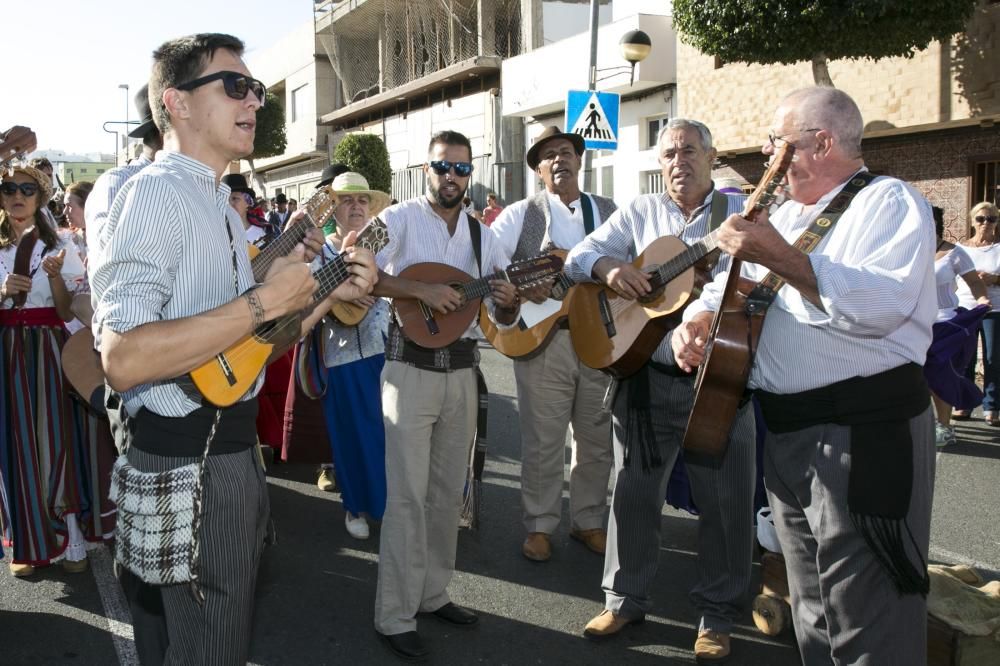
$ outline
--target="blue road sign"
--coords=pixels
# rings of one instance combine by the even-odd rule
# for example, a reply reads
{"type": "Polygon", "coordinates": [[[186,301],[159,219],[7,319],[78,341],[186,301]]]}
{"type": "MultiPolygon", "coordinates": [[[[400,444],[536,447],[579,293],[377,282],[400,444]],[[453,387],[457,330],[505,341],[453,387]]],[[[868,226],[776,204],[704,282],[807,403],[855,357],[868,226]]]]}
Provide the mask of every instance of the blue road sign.
{"type": "Polygon", "coordinates": [[[579,134],[584,138],[586,148],[595,149],[616,150],[618,142],[620,95],[613,93],[583,90],[569,90],[567,96],[565,125],[567,132],[579,134]]]}

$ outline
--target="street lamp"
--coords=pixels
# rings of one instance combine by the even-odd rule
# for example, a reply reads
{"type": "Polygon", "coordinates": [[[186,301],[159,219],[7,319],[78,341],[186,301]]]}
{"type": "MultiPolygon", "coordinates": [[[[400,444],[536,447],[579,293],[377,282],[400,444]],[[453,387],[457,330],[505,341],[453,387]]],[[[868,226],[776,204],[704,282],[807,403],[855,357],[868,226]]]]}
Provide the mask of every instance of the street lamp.
{"type": "Polygon", "coordinates": [[[125,128],[122,148],[126,150],[127,154],[128,138],[128,129],[129,125],[128,121],[129,113],[129,86],[127,83],[118,85],[119,89],[123,89],[125,93],[125,107],[126,111],[125,116],[125,128]]]}
{"type": "Polygon", "coordinates": [[[651,50],[651,40],[647,33],[639,29],[635,29],[628,32],[623,35],[619,42],[620,52],[623,58],[629,63],[631,68],[630,81],[630,87],[634,81],[634,70],[637,63],[642,61],[647,57],[651,50]]]}

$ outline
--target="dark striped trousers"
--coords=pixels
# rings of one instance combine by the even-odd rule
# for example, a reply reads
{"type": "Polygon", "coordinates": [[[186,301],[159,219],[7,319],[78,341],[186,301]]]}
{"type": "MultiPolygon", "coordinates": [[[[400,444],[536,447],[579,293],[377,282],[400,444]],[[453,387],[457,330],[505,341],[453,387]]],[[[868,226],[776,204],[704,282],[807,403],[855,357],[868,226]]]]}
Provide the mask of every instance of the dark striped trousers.
{"type": "MultiPolygon", "coordinates": [[[[221,666],[246,664],[248,657],[256,580],[269,516],[269,505],[265,477],[254,446],[244,452],[209,456],[206,467],[200,540],[199,582],[206,601],[202,607],[195,600],[188,584],[157,587],[138,582],[126,572],[123,584],[134,617],[143,619],[134,623],[135,639],[144,666],[162,664],[221,666]],[[156,605],[157,590],[162,598],[162,620],[150,612],[150,604],[156,605]]],[[[141,472],[161,472],[195,462],[193,458],[167,457],[150,454],[131,447],[127,454],[130,463],[141,472]]]]}
{"type": "MultiPolygon", "coordinates": [[[[613,412],[614,474],[616,480],[609,523],[603,582],[607,609],[630,618],[642,615],[651,607],[650,588],[657,572],[661,538],[662,510],[669,476],[680,449],[693,399],[693,378],[672,376],[650,369],[653,430],[664,466],[644,472],[636,454],[626,469],[623,464],[624,425],[627,421],[628,379],[621,384],[613,412]]],[[[700,627],[728,633],[741,617],[747,605],[751,572],[753,537],[753,496],[755,473],[755,424],[752,406],[748,403],[736,416],[727,453],[718,465],[686,459],[694,499],[699,509],[697,568],[699,576],[689,596],[701,615],[700,627]]]]}

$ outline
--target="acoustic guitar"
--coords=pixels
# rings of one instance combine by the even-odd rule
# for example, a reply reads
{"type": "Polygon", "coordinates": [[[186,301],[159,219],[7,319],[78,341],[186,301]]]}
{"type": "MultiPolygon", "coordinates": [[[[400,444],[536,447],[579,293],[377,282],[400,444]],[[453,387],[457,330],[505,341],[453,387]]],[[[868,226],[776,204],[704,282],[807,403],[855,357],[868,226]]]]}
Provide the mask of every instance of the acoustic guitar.
{"type": "Polygon", "coordinates": [[[675,236],[664,236],[651,243],[631,265],[647,273],[652,290],[647,296],[633,300],[626,299],[610,288],[597,283],[579,284],[570,308],[569,329],[574,348],[582,363],[618,378],[624,378],[636,372],[648,361],[668,330],[677,324],[684,307],[699,295],[704,284],[711,279],[710,272],[717,259],[716,233],[712,232],[690,245],[675,236]]]}
{"type": "MultiPolygon", "coordinates": [[[[361,322],[367,314],[370,308],[364,305],[352,302],[338,302],[333,305],[330,314],[342,324],[346,326],[355,326],[361,322]]],[[[384,243],[378,247],[373,243],[366,239],[359,238],[356,243],[356,247],[362,247],[371,251],[375,254],[384,246],[384,243]]]]}
{"type": "Polygon", "coordinates": [[[518,287],[529,286],[559,272],[564,264],[562,258],[556,255],[543,255],[509,265],[506,269],[475,279],[463,271],[448,265],[432,262],[414,264],[402,271],[398,277],[422,282],[449,285],[461,294],[462,305],[454,311],[444,314],[435,311],[418,299],[410,298],[393,298],[393,308],[397,322],[406,338],[420,346],[433,349],[445,347],[461,337],[479,314],[481,299],[490,293],[489,280],[503,279],[518,287]]]}
{"type": "Polygon", "coordinates": [[[11,161],[18,159],[35,150],[37,146],[37,137],[31,129],[23,126],[15,126],[0,134],[0,168],[6,168],[11,161]]]}
{"type": "MultiPolygon", "coordinates": [[[[695,386],[695,396],[682,446],[687,450],[716,457],[722,457],[727,449],[730,431],[746,387],[767,309],[748,307],[747,297],[754,285],[749,281],[740,279],[742,261],[734,257],[730,268],[721,303],[713,318],[704,359],[698,371],[695,386]]],[[[773,202],[793,158],[795,147],[787,142],[778,152],[753,193],[746,202],[742,216],[752,221],[773,202]]]]}
{"type": "Polygon", "coordinates": [[[331,214],[335,207],[336,197],[331,187],[327,185],[320,188],[303,204],[305,215],[261,248],[253,244],[248,244],[248,251],[251,261],[251,267],[255,281],[261,283],[275,260],[290,253],[298,243],[302,241],[309,230],[322,224],[331,214]]]}
{"type": "MultiPolygon", "coordinates": [[[[480,320],[480,328],[493,347],[503,354],[511,358],[531,358],[541,351],[547,344],[561,324],[568,318],[570,305],[577,286],[564,272],[560,272],[552,288],[548,303],[538,304],[521,300],[520,317],[514,328],[500,329],[490,320],[485,309],[485,305],[481,305],[480,320]],[[557,304],[558,310],[549,312],[557,304]],[[526,321],[536,321],[531,326],[526,321]],[[531,314],[536,310],[541,314],[531,314]]],[[[568,251],[554,248],[550,253],[565,260],[568,251]]]]}
{"type": "MultiPolygon", "coordinates": [[[[264,368],[274,349],[292,344],[299,338],[302,316],[311,310],[314,305],[324,299],[351,276],[343,251],[332,260],[317,269],[313,274],[320,286],[313,297],[313,304],[301,313],[291,314],[263,324],[251,333],[189,373],[195,386],[207,401],[219,407],[226,407],[235,403],[252,388],[259,374],[264,368]]],[[[369,243],[369,247],[381,249],[388,241],[388,231],[383,221],[375,217],[359,234],[359,242],[369,243]]]]}

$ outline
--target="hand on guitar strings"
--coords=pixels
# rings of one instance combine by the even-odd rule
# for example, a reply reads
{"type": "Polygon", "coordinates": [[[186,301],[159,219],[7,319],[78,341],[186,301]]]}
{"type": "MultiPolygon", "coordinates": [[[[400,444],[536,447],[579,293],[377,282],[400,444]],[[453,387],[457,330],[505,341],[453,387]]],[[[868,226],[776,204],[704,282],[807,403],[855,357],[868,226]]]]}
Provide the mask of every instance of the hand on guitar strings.
{"type": "Polygon", "coordinates": [[[378,271],[373,253],[367,249],[355,247],[357,232],[352,230],[343,240],[343,251],[345,263],[350,276],[333,290],[324,300],[314,304],[310,303],[310,311],[304,312],[300,333],[302,337],[317,324],[336,302],[355,302],[362,303],[370,300],[372,305],[375,301],[370,295],[378,278],[378,271]]]}
{"type": "Polygon", "coordinates": [[[737,214],[729,216],[718,229],[717,244],[721,250],[739,259],[761,265],[771,269],[780,267],[783,261],[787,260],[787,250],[797,252],[777,231],[770,223],[767,210],[761,210],[752,222],[737,214]]]}
{"type": "MultiPolygon", "coordinates": [[[[508,310],[513,310],[519,305],[520,301],[516,287],[510,282],[504,279],[490,279],[489,283],[491,290],[491,295],[496,306],[508,310]]],[[[502,269],[498,267],[494,266],[494,270],[499,274],[502,269]]]]}
{"type": "Polygon", "coordinates": [[[420,292],[419,299],[428,307],[439,313],[447,314],[458,309],[464,302],[462,294],[447,284],[424,283],[420,288],[420,292]]]}
{"type": "Polygon", "coordinates": [[[683,323],[676,327],[672,333],[670,342],[676,363],[682,370],[689,373],[700,365],[704,358],[706,344],[709,336],[713,313],[709,312],[703,312],[695,316],[692,320],[683,323]]]}
{"type": "Polygon", "coordinates": [[[521,298],[532,302],[538,304],[545,302],[551,295],[552,289],[555,282],[555,276],[550,276],[533,285],[520,288],[517,290],[521,298]]]}
{"type": "Polygon", "coordinates": [[[264,281],[258,288],[257,293],[264,311],[264,320],[269,321],[288,314],[299,312],[311,304],[312,297],[317,288],[317,284],[305,259],[305,246],[300,242],[288,255],[276,258],[268,271],[264,281]]]}
{"type": "Polygon", "coordinates": [[[594,264],[593,271],[607,286],[627,300],[635,300],[650,293],[652,289],[649,280],[649,275],[628,262],[609,257],[603,257],[594,264]]]}
{"type": "MultiPolygon", "coordinates": [[[[321,229],[316,227],[311,227],[306,233],[302,241],[305,249],[304,258],[305,262],[310,262],[321,253],[324,244],[326,240],[321,229]]],[[[286,225],[286,229],[293,225],[306,215],[306,211],[297,211],[288,218],[286,225]]]]}

